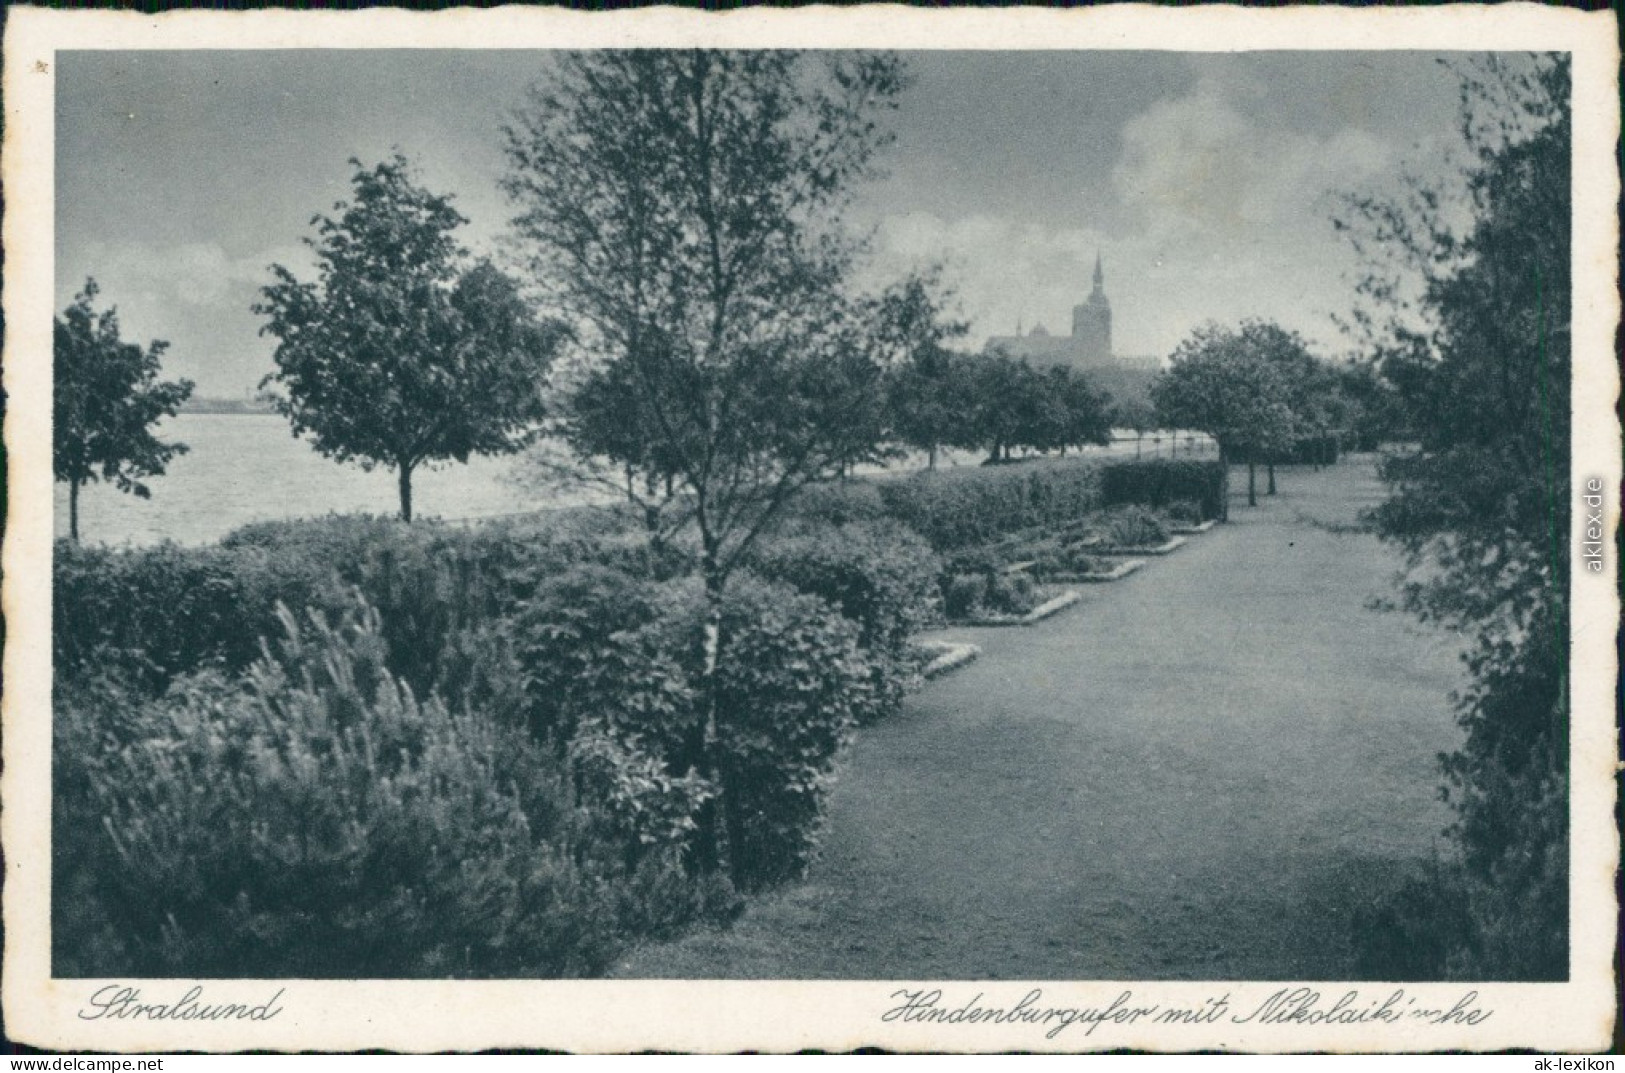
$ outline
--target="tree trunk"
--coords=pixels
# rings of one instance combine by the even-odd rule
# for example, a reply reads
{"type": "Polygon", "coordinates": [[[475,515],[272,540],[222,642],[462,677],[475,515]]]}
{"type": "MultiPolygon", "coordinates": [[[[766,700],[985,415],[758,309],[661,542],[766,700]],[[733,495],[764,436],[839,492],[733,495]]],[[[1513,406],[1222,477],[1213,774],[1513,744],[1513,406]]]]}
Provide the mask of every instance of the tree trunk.
{"type": "Polygon", "coordinates": [[[412,464],[402,463],[398,465],[398,481],[401,519],[406,522],[412,522],[412,495],[411,484],[412,464]]]}
{"type": "Polygon", "coordinates": [[[1136,459],[1139,460],[1141,458],[1142,452],[1143,432],[1137,431],[1136,442],[1136,459]]]}
{"type": "Polygon", "coordinates": [[[1268,483],[1267,494],[1272,496],[1277,494],[1277,489],[1275,477],[1275,464],[1272,459],[1267,465],[1268,483]]]}
{"type": "Polygon", "coordinates": [[[1248,465],[1248,506],[1257,507],[1256,480],[1256,464],[1253,456],[1249,452],[1248,465]]]}
{"type": "Polygon", "coordinates": [[[81,481],[73,478],[70,482],[70,540],[77,543],[79,539],[79,523],[78,500],[81,481]]]}
{"type": "Polygon", "coordinates": [[[1229,461],[1227,453],[1223,444],[1218,442],[1218,451],[1221,475],[1220,513],[1219,517],[1221,522],[1228,522],[1229,500],[1229,461]]]}
{"type": "Polygon", "coordinates": [[[929,448],[928,453],[928,469],[933,471],[936,467],[938,449],[937,445],[933,443],[929,448]]]}
{"type": "MultiPolygon", "coordinates": [[[[720,660],[722,605],[725,582],[713,547],[707,547],[702,558],[706,606],[702,638],[702,670],[700,683],[701,717],[690,739],[690,769],[717,786],[721,793],[705,802],[695,814],[692,866],[698,873],[715,873],[722,865],[720,830],[733,806],[725,788],[719,784],[715,757],[718,710],[718,671],[720,660]]],[[[736,872],[742,865],[735,860],[732,866],[736,872]]]]}

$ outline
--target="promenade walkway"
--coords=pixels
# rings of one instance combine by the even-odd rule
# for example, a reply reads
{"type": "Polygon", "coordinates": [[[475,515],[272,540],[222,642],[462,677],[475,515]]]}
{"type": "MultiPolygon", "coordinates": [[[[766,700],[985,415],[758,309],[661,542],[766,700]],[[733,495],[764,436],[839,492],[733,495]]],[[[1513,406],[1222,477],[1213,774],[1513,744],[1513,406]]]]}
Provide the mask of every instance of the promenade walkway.
{"type": "Polygon", "coordinates": [[[1368,599],[1391,595],[1396,558],[1370,535],[1335,529],[1382,494],[1369,462],[1351,461],[1317,474],[1302,468],[1281,474],[1281,493],[1251,510],[1235,498],[1230,521],[1122,582],[1087,588],[1082,604],[1030,629],[949,631],[984,647],[980,661],[921,690],[898,718],[861,732],[833,795],[824,855],[805,883],[757,900],[734,926],[635,951],[614,972],[618,977],[925,979],[1325,979],[1351,976],[1348,915],[1403,862],[1427,858],[1448,816],[1437,796],[1436,754],[1458,740],[1447,697],[1462,677],[1453,638],[1423,629],[1408,615],[1367,610],[1368,599]]]}

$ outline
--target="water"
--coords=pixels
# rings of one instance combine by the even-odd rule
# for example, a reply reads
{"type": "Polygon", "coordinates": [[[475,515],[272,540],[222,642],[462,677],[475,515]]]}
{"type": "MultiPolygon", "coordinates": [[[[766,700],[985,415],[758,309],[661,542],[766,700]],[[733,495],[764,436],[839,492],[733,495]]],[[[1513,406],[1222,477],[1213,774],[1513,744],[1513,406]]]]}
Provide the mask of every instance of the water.
{"type": "MultiPolygon", "coordinates": [[[[292,437],[286,420],[278,415],[180,414],[160,426],[159,438],[189,444],[190,452],[171,461],[166,475],[147,480],[153,498],[144,501],[103,483],[86,486],[80,493],[80,533],[84,541],[141,545],[170,540],[183,544],[211,543],[248,522],[343,513],[395,514],[399,509],[395,472],[379,467],[368,473],[355,465],[341,465],[316,453],[306,442],[292,437]]],[[[537,487],[522,458],[479,458],[413,474],[414,516],[426,518],[477,519],[586,502],[591,493],[537,487]]],[[[67,487],[55,486],[54,521],[56,534],[66,536],[68,529],[67,487]]],[[[1137,451],[1132,433],[1122,433],[1111,447],[1088,449],[1088,453],[1132,457],[1137,451]]],[[[972,465],[981,461],[978,453],[942,452],[938,465],[972,465]]],[[[1166,452],[1166,445],[1147,436],[1139,447],[1148,458],[1166,452]]],[[[892,471],[913,469],[925,464],[922,456],[892,465],[892,471]]],[[[1211,458],[1211,445],[1198,443],[1211,458]]]]}
{"type": "MultiPolygon", "coordinates": [[[[378,467],[368,473],[356,465],[335,463],[291,435],[287,420],[278,415],[181,414],[165,422],[158,431],[161,440],[186,442],[191,451],[172,460],[165,475],[147,480],[153,498],[144,501],[104,483],[85,486],[79,496],[81,538],[114,544],[149,544],[168,539],[187,545],[210,542],[249,522],[333,513],[397,513],[398,491],[394,471],[378,467]]],[[[524,467],[513,458],[475,458],[467,464],[416,470],[412,484],[415,517],[478,518],[562,505],[563,499],[524,487],[517,479],[524,467]]],[[[68,534],[68,487],[55,485],[54,522],[57,535],[68,534]]]]}

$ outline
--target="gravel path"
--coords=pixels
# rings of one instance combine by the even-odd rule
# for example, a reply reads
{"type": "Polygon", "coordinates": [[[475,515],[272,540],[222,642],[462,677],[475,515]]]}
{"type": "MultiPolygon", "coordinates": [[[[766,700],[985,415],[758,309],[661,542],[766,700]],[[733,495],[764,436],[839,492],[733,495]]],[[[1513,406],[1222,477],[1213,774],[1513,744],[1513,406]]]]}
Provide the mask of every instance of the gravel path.
{"type": "Polygon", "coordinates": [[[1352,976],[1346,920],[1368,891],[1404,862],[1426,858],[1448,816],[1437,796],[1436,754],[1457,742],[1447,694],[1461,680],[1453,638],[1423,631],[1408,615],[1367,610],[1368,598],[1389,595],[1396,559],[1370,536],[1334,529],[1382,494],[1369,464],[1354,460],[1327,471],[1287,470],[1279,494],[1252,510],[1234,499],[1231,520],[1117,584],[1086,587],[1081,604],[1030,629],[946,631],[984,647],[981,660],[922,689],[897,718],[860,734],[833,795],[824,855],[805,883],[757,900],[734,926],[636,950],[615,969],[619,977],[925,979],[1332,979],[1352,976]]]}

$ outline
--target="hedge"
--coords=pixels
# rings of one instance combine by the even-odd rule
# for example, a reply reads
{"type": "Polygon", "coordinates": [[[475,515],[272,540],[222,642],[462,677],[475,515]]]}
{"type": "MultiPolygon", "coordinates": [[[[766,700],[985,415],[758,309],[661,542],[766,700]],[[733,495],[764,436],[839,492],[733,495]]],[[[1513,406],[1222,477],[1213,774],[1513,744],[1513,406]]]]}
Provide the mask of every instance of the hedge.
{"type": "Polygon", "coordinates": [[[823,827],[824,809],[836,762],[857,720],[876,703],[866,694],[875,676],[860,647],[857,627],[819,599],[793,592],[785,587],[743,575],[733,579],[724,611],[717,708],[717,768],[732,877],[738,888],[753,892],[801,876],[814,858],[823,827]]]}
{"type": "Polygon", "coordinates": [[[1220,517],[1226,491],[1226,468],[1215,460],[1142,459],[1137,460],[1049,459],[1008,465],[931,471],[877,482],[880,498],[890,516],[922,535],[940,553],[990,542],[1000,536],[1025,529],[1063,526],[1101,508],[1120,505],[1138,505],[1161,508],[1181,500],[1199,502],[1205,519],[1220,517]]]}
{"type": "Polygon", "coordinates": [[[436,685],[441,671],[439,659],[455,634],[512,612],[546,580],[582,561],[608,564],[648,577],[669,576],[685,569],[683,551],[669,548],[657,553],[615,518],[562,515],[524,524],[493,524],[470,528],[357,516],[258,524],[239,530],[215,546],[184,548],[170,544],[140,549],[115,549],[58,541],[53,562],[53,651],[57,673],[71,676],[110,663],[135,668],[156,691],[176,676],[213,664],[239,672],[260,655],[261,638],[277,633],[277,605],[337,613],[350,604],[350,589],[359,589],[381,612],[393,670],[421,694],[436,685]]]}
{"type": "Polygon", "coordinates": [[[1086,460],[1047,460],[1010,465],[928,471],[904,478],[879,482],[879,492],[889,514],[924,537],[940,553],[985,542],[1005,533],[1045,525],[1062,524],[1100,507],[1104,503],[1100,464],[1086,460]]]}
{"type": "Polygon", "coordinates": [[[1194,501],[1200,505],[1204,520],[1221,517],[1227,492],[1227,466],[1216,460],[1172,459],[1140,459],[1102,463],[1103,505],[1131,504],[1162,508],[1179,501],[1194,501]]]}

